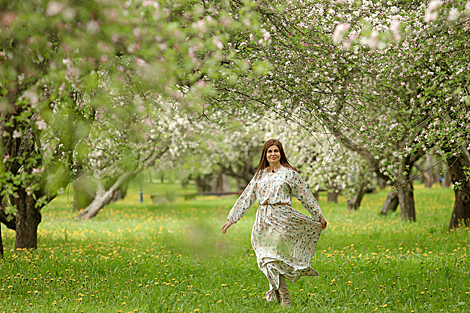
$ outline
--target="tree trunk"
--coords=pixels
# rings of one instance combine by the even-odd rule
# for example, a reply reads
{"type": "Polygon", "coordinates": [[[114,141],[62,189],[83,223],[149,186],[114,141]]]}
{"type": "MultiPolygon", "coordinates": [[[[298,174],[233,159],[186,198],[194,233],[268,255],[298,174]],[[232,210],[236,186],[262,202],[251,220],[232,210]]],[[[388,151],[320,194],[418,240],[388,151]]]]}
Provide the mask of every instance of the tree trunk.
{"type": "Polygon", "coordinates": [[[387,197],[385,201],[382,206],[381,212],[379,212],[383,215],[387,215],[389,211],[391,211],[395,212],[397,208],[399,203],[398,200],[398,193],[395,191],[390,191],[387,195],[387,197]]]}
{"type": "Polygon", "coordinates": [[[448,167],[445,168],[444,178],[442,186],[447,188],[450,187],[452,180],[450,173],[450,171],[448,167]]]}
{"type": "Polygon", "coordinates": [[[128,184],[130,180],[137,176],[140,171],[138,168],[138,171],[122,174],[113,185],[107,191],[103,191],[102,188],[97,188],[99,189],[95,198],[89,206],[84,210],[78,214],[76,218],[79,219],[86,220],[96,216],[103,207],[112,201],[116,193],[120,191],[122,187],[128,184]]]}
{"type": "Polygon", "coordinates": [[[435,156],[436,165],[433,169],[433,175],[437,184],[441,184],[440,180],[441,176],[442,163],[439,163],[441,160],[440,156],[437,153],[435,156]]]}
{"type": "Polygon", "coordinates": [[[403,221],[409,221],[416,222],[416,217],[414,199],[414,195],[412,182],[408,180],[401,182],[397,182],[396,186],[398,195],[398,199],[401,211],[401,217],[403,221]]]}
{"type": "Polygon", "coordinates": [[[315,191],[313,194],[313,195],[317,202],[319,201],[319,191],[315,191]]]}
{"type": "Polygon", "coordinates": [[[455,202],[449,225],[449,229],[459,227],[463,225],[470,226],[470,182],[465,174],[465,168],[470,168],[470,156],[464,152],[456,156],[452,156],[446,160],[449,166],[448,171],[450,173],[451,179],[454,183],[455,202]],[[457,186],[455,184],[455,182],[461,183],[457,186]]]}
{"type": "Polygon", "coordinates": [[[18,192],[18,198],[11,196],[9,201],[17,207],[16,220],[16,231],[15,250],[24,249],[37,249],[37,228],[41,221],[41,216],[40,209],[36,207],[36,200],[31,195],[27,195],[25,191],[20,189],[18,192]]]}
{"type": "Polygon", "coordinates": [[[102,208],[107,204],[110,203],[115,191],[112,189],[110,189],[100,196],[97,196],[89,206],[84,210],[77,215],[78,220],[79,219],[86,220],[91,218],[97,215],[102,208]]]}
{"type": "Polygon", "coordinates": [[[424,169],[420,166],[417,164],[414,165],[419,172],[421,172],[422,177],[422,181],[425,187],[427,188],[431,188],[433,183],[432,180],[432,171],[427,169],[430,169],[428,168],[424,169]],[[429,174],[430,172],[431,174],[431,175],[429,174]]]}
{"type": "Polygon", "coordinates": [[[334,192],[328,192],[327,199],[328,203],[338,203],[338,193],[334,192]]]}
{"type": "Polygon", "coordinates": [[[121,187],[117,189],[119,190],[116,190],[113,196],[110,201],[110,203],[115,202],[119,200],[121,200],[125,198],[127,194],[128,186],[130,185],[126,184],[121,186],[119,186],[121,187]]]}
{"type": "Polygon", "coordinates": [[[210,192],[211,190],[211,183],[213,175],[211,174],[204,174],[206,175],[196,177],[194,181],[195,181],[196,189],[198,193],[210,192]]]}
{"type": "Polygon", "coordinates": [[[102,208],[112,200],[116,192],[120,190],[124,187],[128,185],[130,181],[136,177],[145,167],[152,166],[155,164],[156,160],[160,159],[163,154],[169,149],[169,145],[167,144],[160,150],[156,150],[149,155],[146,160],[142,162],[131,172],[124,173],[118,177],[113,185],[107,191],[103,192],[102,187],[99,183],[98,179],[98,190],[97,195],[93,201],[86,209],[79,213],[76,217],[78,219],[86,220],[91,218],[97,215],[102,208]]]}
{"type": "Polygon", "coordinates": [[[367,187],[366,184],[362,184],[359,188],[358,192],[350,199],[347,202],[347,209],[348,211],[353,210],[358,210],[362,201],[363,198],[367,191],[367,187]]]}
{"type": "Polygon", "coordinates": [[[227,192],[231,192],[231,186],[230,181],[228,176],[220,172],[213,186],[212,187],[212,191],[214,192],[218,192],[222,193],[227,192]]]}
{"type": "Polygon", "coordinates": [[[434,149],[432,148],[426,156],[425,163],[425,169],[429,179],[425,181],[425,187],[428,188],[432,188],[433,183],[434,181],[434,177],[432,167],[434,165],[433,163],[433,159],[434,149]]]}

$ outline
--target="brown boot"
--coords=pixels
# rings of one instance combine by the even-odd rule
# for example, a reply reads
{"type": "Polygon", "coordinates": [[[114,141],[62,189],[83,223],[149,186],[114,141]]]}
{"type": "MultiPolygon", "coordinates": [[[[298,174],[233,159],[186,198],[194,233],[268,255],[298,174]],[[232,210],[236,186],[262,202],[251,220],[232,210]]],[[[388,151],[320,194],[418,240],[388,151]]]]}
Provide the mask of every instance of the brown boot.
{"type": "Polygon", "coordinates": [[[281,296],[281,306],[285,307],[289,307],[291,304],[290,297],[289,299],[289,294],[285,277],[283,275],[279,275],[279,289],[281,296]]]}
{"type": "Polygon", "coordinates": [[[276,299],[280,305],[281,301],[280,294],[278,290],[275,290],[275,295],[276,299]]]}

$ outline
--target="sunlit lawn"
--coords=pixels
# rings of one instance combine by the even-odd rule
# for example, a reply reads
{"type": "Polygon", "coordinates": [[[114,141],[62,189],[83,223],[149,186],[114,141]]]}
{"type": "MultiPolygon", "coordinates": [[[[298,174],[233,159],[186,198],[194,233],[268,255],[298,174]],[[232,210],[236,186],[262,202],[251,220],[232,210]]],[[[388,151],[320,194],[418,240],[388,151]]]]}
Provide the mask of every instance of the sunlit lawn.
{"type": "MultiPolygon", "coordinates": [[[[0,265],[0,312],[252,312],[282,312],[278,305],[268,303],[263,298],[268,286],[267,280],[258,268],[250,243],[250,236],[256,209],[252,208],[242,220],[222,236],[219,230],[237,197],[208,197],[185,201],[179,198],[173,203],[152,205],[148,193],[174,189],[173,185],[144,185],[144,204],[138,204],[138,189],[134,186],[125,200],[109,205],[93,220],[84,222],[74,220],[71,202],[73,195],[70,191],[57,199],[43,211],[43,220],[39,229],[39,250],[32,252],[14,254],[14,232],[2,228],[6,254],[0,265]]],[[[295,285],[289,284],[293,306],[283,311],[300,312],[470,312],[470,273],[468,258],[470,230],[466,227],[449,233],[447,227],[453,205],[453,190],[437,187],[427,191],[417,186],[415,192],[418,222],[412,224],[401,222],[399,211],[386,217],[377,214],[386,195],[386,191],[366,195],[363,205],[358,212],[346,212],[344,198],[337,205],[327,204],[325,195],[321,195],[320,204],[330,225],[322,235],[312,265],[322,275],[316,278],[301,278],[295,285]]]]}

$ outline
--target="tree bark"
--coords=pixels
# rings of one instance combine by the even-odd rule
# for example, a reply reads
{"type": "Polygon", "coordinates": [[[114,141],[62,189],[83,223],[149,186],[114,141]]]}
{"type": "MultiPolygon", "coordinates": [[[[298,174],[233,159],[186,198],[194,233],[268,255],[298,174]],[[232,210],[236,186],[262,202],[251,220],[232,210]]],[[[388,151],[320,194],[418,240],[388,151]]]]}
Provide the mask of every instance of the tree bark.
{"type": "Polygon", "coordinates": [[[435,168],[434,166],[433,176],[435,177],[437,184],[441,185],[441,181],[439,180],[441,177],[441,171],[442,167],[441,160],[440,156],[437,153],[435,156],[436,164],[435,168]]]}
{"type": "Polygon", "coordinates": [[[213,175],[211,174],[207,174],[200,176],[196,177],[194,181],[195,181],[196,189],[198,193],[209,192],[211,192],[211,183],[213,175]]]}
{"type": "Polygon", "coordinates": [[[313,195],[316,200],[319,201],[319,191],[315,191],[314,193],[313,191],[313,195]]]}
{"type": "Polygon", "coordinates": [[[432,188],[432,186],[434,182],[434,177],[432,167],[434,165],[433,163],[433,159],[434,149],[432,148],[426,156],[425,164],[426,170],[426,172],[429,178],[429,181],[426,181],[425,186],[427,188],[432,188]]]}
{"type": "Polygon", "coordinates": [[[327,197],[328,204],[329,203],[338,203],[338,193],[334,192],[328,192],[327,197]]]}
{"type": "Polygon", "coordinates": [[[444,179],[442,185],[444,187],[449,188],[452,182],[452,180],[449,168],[447,167],[445,168],[444,179]]]}
{"type": "Polygon", "coordinates": [[[408,180],[400,182],[399,181],[396,185],[398,195],[398,199],[401,211],[401,217],[403,221],[407,221],[416,222],[416,216],[414,200],[414,192],[412,182],[408,180]]]}
{"type": "Polygon", "coordinates": [[[76,218],[79,219],[86,220],[91,218],[97,215],[102,208],[106,205],[111,202],[116,192],[118,192],[122,186],[122,185],[126,184],[135,177],[136,177],[139,172],[134,172],[122,174],[114,184],[106,191],[98,194],[89,206],[84,210],[78,214],[76,218]]]}
{"type": "Polygon", "coordinates": [[[385,201],[382,206],[381,212],[379,212],[383,215],[387,215],[389,211],[391,211],[395,212],[397,208],[399,203],[398,200],[398,194],[397,192],[392,190],[387,195],[387,197],[385,201]]]}
{"type": "Polygon", "coordinates": [[[231,187],[230,182],[228,176],[223,173],[219,173],[216,180],[215,181],[212,189],[213,189],[214,192],[222,193],[231,191],[231,187]]]}
{"type": "Polygon", "coordinates": [[[432,171],[425,171],[429,168],[426,169],[426,170],[417,164],[415,164],[415,168],[421,173],[423,180],[423,181],[425,188],[431,188],[433,183],[432,180],[432,176],[430,176],[430,172],[432,173],[432,171]]]}
{"type": "Polygon", "coordinates": [[[42,219],[40,209],[36,207],[36,200],[32,196],[27,194],[24,189],[18,189],[18,197],[10,196],[10,202],[15,205],[17,209],[16,218],[16,231],[15,250],[28,249],[37,249],[37,229],[42,219]]]}
{"type": "Polygon", "coordinates": [[[357,192],[352,198],[347,201],[347,210],[349,211],[354,210],[358,210],[362,201],[363,198],[367,191],[367,187],[366,184],[362,184],[357,192]]]}
{"type": "Polygon", "coordinates": [[[464,169],[470,167],[470,157],[467,150],[456,156],[453,156],[447,159],[448,167],[449,165],[448,172],[450,173],[451,179],[454,183],[454,188],[455,199],[454,206],[449,225],[449,229],[459,227],[465,225],[470,227],[470,180],[468,180],[464,169]],[[460,186],[455,186],[455,182],[459,182],[460,186]]]}

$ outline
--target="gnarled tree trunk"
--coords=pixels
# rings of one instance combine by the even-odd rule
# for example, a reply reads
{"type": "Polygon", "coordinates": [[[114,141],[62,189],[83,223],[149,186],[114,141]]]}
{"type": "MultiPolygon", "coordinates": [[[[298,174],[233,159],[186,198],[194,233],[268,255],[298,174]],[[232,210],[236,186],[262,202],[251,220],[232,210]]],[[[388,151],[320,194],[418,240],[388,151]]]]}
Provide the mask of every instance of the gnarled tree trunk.
{"type": "Polygon", "coordinates": [[[84,210],[77,215],[78,219],[86,220],[96,216],[103,207],[112,201],[116,193],[120,191],[123,186],[126,185],[134,178],[139,174],[141,168],[139,168],[132,172],[122,174],[110,188],[106,192],[100,187],[96,196],[89,206],[84,210]]]}
{"type": "Polygon", "coordinates": [[[213,179],[213,175],[211,174],[206,174],[197,177],[194,179],[195,183],[196,189],[198,193],[211,192],[212,185],[211,183],[213,179]]]}
{"type": "Polygon", "coordinates": [[[17,207],[16,220],[16,231],[15,250],[28,249],[37,249],[37,229],[42,219],[40,209],[36,207],[36,201],[30,194],[29,196],[23,188],[19,188],[17,197],[10,196],[10,202],[17,207]]]}
{"type": "Polygon", "coordinates": [[[363,198],[367,191],[367,187],[366,184],[362,184],[356,194],[350,199],[348,199],[347,204],[347,209],[348,211],[353,210],[358,210],[362,201],[363,198]]]}
{"type": "Polygon", "coordinates": [[[420,172],[421,172],[423,183],[426,188],[431,188],[433,183],[432,180],[432,175],[429,174],[433,172],[428,168],[424,169],[420,166],[417,164],[415,164],[415,168],[420,172]]]}
{"type": "Polygon", "coordinates": [[[395,212],[398,206],[398,193],[395,191],[393,190],[388,193],[385,201],[382,206],[381,212],[379,212],[383,215],[387,215],[388,212],[391,211],[395,212]]]}
{"type": "Polygon", "coordinates": [[[464,168],[470,168],[470,157],[467,150],[455,156],[446,159],[449,166],[448,170],[451,177],[452,182],[454,182],[454,190],[455,198],[454,207],[450,221],[449,226],[450,229],[464,225],[470,226],[470,182],[464,172],[464,168]],[[455,186],[456,182],[458,182],[459,186],[455,186]]]}
{"type": "Polygon", "coordinates": [[[451,186],[452,180],[451,175],[448,167],[445,168],[444,179],[442,185],[442,186],[447,188],[451,186]]]}
{"type": "Polygon", "coordinates": [[[115,196],[117,192],[121,191],[124,187],[128,185],[130,181],[136,177],[145,167],[152,166],[155,164],[156,160],[160,159],[163,154],[170,148],[167,144],[160,150],[156,150],[151,153],[145,160],[139,163],[140,165],[135,168],[132,172],[127,172],[122,174],[118,177],[114,183],[108,190],[104,191],[102,185],[98,185],[98,190],[97,195],[93,201],[86,209],[79,213],[76,217],[78,219],[86,220],[91,218],[97,215],[102,208],[107,204],[111,202],[115,196]]]}
{"type": "Polygon", "coordinates": [[[408,180],[402,180],[402,182],[397,182],[396,186],[398,195],[398,199],[401,211],[401,217],[403,221],[409,221],[416,222],[416,216],[414,200],[414,191],[413,186],[411,181],[407,179],[408,180]]]}

